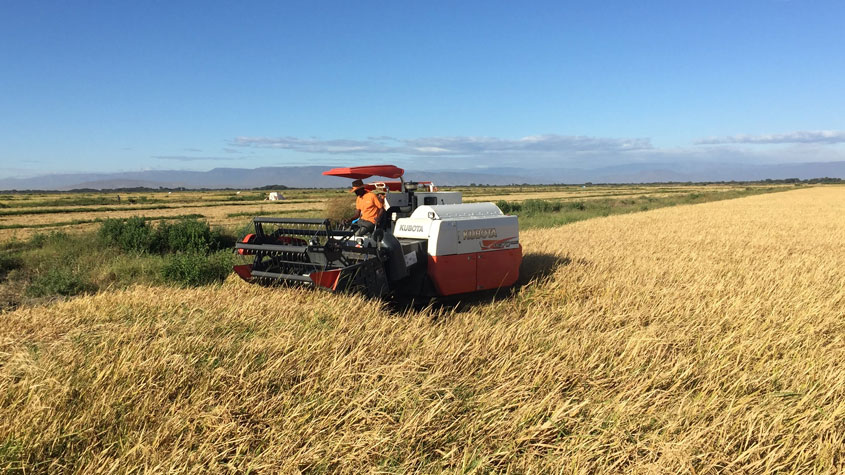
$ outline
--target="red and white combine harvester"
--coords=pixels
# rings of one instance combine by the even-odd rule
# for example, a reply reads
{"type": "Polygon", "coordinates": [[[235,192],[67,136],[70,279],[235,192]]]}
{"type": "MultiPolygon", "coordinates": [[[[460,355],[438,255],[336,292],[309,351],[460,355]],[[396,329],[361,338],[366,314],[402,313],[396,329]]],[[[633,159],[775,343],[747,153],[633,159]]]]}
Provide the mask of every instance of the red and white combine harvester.
{"type": "Polygon", "coordinates": [[[462,204],[461,192],[439,192],[433,183],[404,181],[402,169],[391,165],[380,165],[332,169],[322,174],[362,180],[375,176],[389,178],[396,181],[373,181],[364,185],[367,189],[384,191],[384,212],[374,232],[367,236],[355,236],[351,226],[335,227],[329,219],[311,219],[256,217],[253,221],[255,230],[235,246],[239,254],[252,257],[252,263],[235,266],[234,271],[245,280],[267,285],[293,283],[315,286],[334,291],[358,291],[372,296],[423,297],[447,296],[511,286],[517,281],[522,257],[517,217],[506,215],[492,202],[462,204]]]}

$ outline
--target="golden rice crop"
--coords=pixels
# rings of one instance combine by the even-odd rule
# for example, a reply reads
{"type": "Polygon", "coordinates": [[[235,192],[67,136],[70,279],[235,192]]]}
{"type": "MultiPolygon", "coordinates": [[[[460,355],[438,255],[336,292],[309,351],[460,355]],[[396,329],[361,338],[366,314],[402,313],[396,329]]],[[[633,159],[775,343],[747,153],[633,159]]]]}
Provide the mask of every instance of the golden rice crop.
{"type": "Polygon", "coordinates": [[[820,187],[578,222],[561,228],[523,232],[525,284],[492,300],[473,301],[457,312],[444,307],[398,313],[385,304],[356,297],[293,289],[264,289],[231,279],[222,286],[187,290],[139,287],[0,314],[0,467],[10,470],[85,473],[100,471],[389,472],[613,472],[702,473],[836,472],[845,469],[845,224],[845,187],[820,187]]]}

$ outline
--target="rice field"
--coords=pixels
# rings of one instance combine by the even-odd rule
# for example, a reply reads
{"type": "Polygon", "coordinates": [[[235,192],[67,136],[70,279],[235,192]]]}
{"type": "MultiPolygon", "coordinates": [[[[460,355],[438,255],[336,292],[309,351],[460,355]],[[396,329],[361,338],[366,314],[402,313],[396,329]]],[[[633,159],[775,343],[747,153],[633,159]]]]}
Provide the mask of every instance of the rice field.
{"type": "Polygon", "coordinates": [[[379,301],[296,289],[264,289],[231,278],[222,285],[190,289],[140,286],[2,313],[0,331],[0,466],[4,471],[67,473],[119,472],[430,473],[621,473],[836,473],[845,470],[845,224],[845,188],[827,186],[594,219],[555,228],[521,232],[525,256],[520,287],[455,306],[449,303],[422,309],[397,309],[379,301]]]}
{"type": "MultiPolygon", "coordinates": [[[[273,202],[263,200],[267,192],[246,190],[241,192],[231,190],[128,193],[104,192],[76,193],[20,193],[0,195],[0,242],[15,239],[26,239],[41,231],[86,232],[96,228],[98,222],[108,218],[124,218],[142,216],[151,219],[170,219],[189,215],[202,217],[215,226],[238,228],[249,220],[249,215],[271,215],[290,214],[320,216],[324,212],[326,200],[344,194],[346,190],[306,189],[282,190],[286,200],[273,202]]],[[[648,196],[656,199],[699,192],[715,193],[736,190],[764,189],[763,185],[714,185],[695,185],[591,186],[461,187],[449,188],[464,193],[466,202],[507,200],[516,202],[532,199],[552,199],[564,201],[578,201],[611,198],[635,198],[648,196]]],[[[792,185],[775,185],[788,190],[792,185]]]]}
{"type": "Polygon", "coordinates": [[[522,201],[530,199],[559,199],[568,200],[572,199],[583,200],[606,198],[625,198],[645,196],[662,197],[694,192],[718,192],[749,188],[761,188],[765,185],[728,185],[710,184],[708,185],[648,186],[619,186],[609,185],[582,187],[576,186],[549,190],[543,189],[519,191],[519,187],[512,187],[506,190],[494,189],[492,193],[486,190],[462,189],[468,201],[495,201],[501,199],[505,199],[509,201],[522,201]]]}
{"type": "Polygon", "coordinates": [[[221,200],[218,192],[186,192],[186,196],[181,196],[171,199],[167,193],[157,193],[144,196],[143,203],[140,199],[131,204],[127,196],[119,203],[115,200],[107,204],[81,205],[61,204],[63,200],[71,198],[81,200],[96,198],[88,195],[64,194],[56,196],[28,195],[31,203],[52,203],[52,205],[26,206],[26,200],[17,195],[15,201],[8,201],[6,207],[0,207],[0,241],[26,238],[41,231],[60,230],[65,232],[88,231],[95,227],[94,223],[110,218],[124,218],[140,216],[152,219],[170,219],[181,216],[191,215],[200,216],[216,226],[234,226],[242,224],[249,219],[242,216],[251,215],[309,211],[319,212],[323,207],[323,201],[338,192],[324,190],[312,198],[311,193],[303,193],[302,197],[274,202],[259,200],[237,201],[235,192],[227,193],[232,200],[221,200]]]}

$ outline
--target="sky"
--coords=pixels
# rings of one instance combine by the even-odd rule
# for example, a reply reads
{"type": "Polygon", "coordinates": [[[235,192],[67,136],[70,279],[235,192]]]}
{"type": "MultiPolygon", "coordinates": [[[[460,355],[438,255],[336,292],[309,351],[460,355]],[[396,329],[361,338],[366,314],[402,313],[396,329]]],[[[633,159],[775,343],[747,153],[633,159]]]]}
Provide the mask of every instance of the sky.
{"type": "Polygon", "coordinates": [[[0,178],[59,173],[307,165],[347,166],[390,163],[416,170],[527,167],[588,168],[647,162],[782,163],[845,160],[845,1],[818,0],[534,2],[344,1],[225,2],[205,1],[0,1],[0,178]]]}

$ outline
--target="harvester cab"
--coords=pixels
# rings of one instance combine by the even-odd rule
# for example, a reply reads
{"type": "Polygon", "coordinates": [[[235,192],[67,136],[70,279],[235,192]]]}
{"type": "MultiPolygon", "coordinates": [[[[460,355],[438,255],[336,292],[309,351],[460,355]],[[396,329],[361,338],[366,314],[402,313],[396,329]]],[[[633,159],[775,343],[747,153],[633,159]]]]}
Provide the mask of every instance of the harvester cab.
{"type": "Polygon", "coordinates": [[[403,170],[390,164],[330,169],[324,175],[363,180],[376,176],[392,180],[366,182],[365,189],[384,192],[385,213],[371,236],[356,236],[351,228],[338,226],[327,219],[306,219],[257,217],[253,219],[254,230],[236,245],[236,252],[243,256],[251,256],[252,262],[235,266],[234,271],[245,280],[266,285],[291,283],[314,286],[333,291],[351,290],[378,297],[397,296],[444,296],[511,286],[516,282],[522,257],[517,217],[505,215],[494,203],[462,203],[461,192],[439,191],[433,183],[405,181],[403,170]]]}

